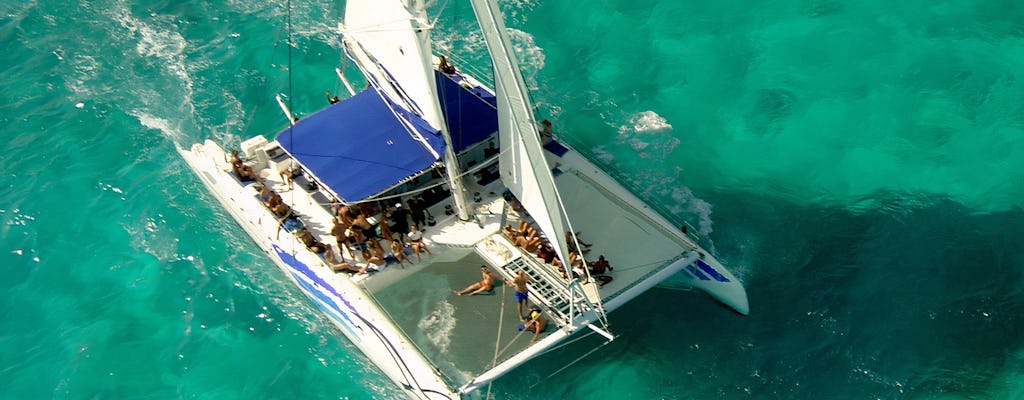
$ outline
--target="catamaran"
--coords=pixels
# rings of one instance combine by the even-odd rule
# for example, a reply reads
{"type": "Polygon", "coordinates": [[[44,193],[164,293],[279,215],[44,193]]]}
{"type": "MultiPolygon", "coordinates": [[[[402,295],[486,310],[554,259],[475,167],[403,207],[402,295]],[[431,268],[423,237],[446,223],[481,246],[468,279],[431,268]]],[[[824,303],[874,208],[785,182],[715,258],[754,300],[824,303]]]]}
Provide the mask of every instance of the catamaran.
{"type": "Polygon", "coordinates": [[[414,399],[453,399],[466,397],[529,360],[565,344],[572,335],[603,337],[584,357],[615,338],[606,315],[669,277],[678,276],[745,316],[749,310],[745,289],[737,278],[686,234],[557,137],[547,137],[549,127],[538,123],[500,12],[493,0],[470,1],[492,60],[494,90],[433,54],[426,8],[420,0],[348,0],[339,32],[344,51],[368,81],[368,87],[356,93],[342,73],[337,73],[352,95],[298,120],[278,97],[290,124],[271,141],[260,134],[242,142],[238,153],[229,153],[212,140],[177,149],[203,184],[285,275],[407,396],[414,399]]]}

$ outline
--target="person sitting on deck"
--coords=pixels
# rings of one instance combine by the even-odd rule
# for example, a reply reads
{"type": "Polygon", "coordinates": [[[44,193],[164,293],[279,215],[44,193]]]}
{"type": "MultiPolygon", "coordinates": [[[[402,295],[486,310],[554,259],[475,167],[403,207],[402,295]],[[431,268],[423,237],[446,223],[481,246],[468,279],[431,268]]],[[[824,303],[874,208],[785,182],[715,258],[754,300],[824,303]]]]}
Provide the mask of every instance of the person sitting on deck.
{"type": "Polygon", "coordinates": [[[365,267],[359,267],[348,262],[342,259],[339,263],[333,256],[333,252],[325,254],[324,258],[328,265],[333,271],[338,272],[360,273],[365,270],[365,267]]]}
{"type": "Polygon", "coordinates": [[[523,248],[525,252],[532,253],[537,252],[543,242],[544,241],[540,238],[535,237],[531,238],[526,236],[521,236],[515,239],[515,245],[523,248]]]}
{"type": "Polygon", "coordinates": [[[291,207],[286,204],[280,202],[270,209],[274,215],[280,218],[284,218],[290,215],[292,211],[291,207]]]}
{"type": "Polygon", "coordinates": [[[525,220],[521,220],[519,226],[518,232],[519,236],[525,236],[530,238],[539,237],[537,230],[531,225],[527,222],[525,220]]]}
{"type": "Polygon", "coordinates": [[[582,257],[580,257],[578,253],[574,251],[569,252],[569,259],[568,261],[572,271],[572,278],[577,279],[582,278],[586,276],[586,272],[584,269],[584,263],[582,257]]]}
{"type": "Polygon", "coordinates": [[[239,158],[237,150],[233,150],[231,154],[231,162],[233,171],[239,181],[245,183],[245,182],[256,181],[258,177],[253,168],[245,163],[239,158]]]}
{"type": "Polygon", "coordinates": [[[592,244],[587,243],[582,240],[579,236],[579,232],[576,233],[575,240],[573,235],[568,231],[565,233],[565,237],[568,251],[573,252],[577,252],[581,253],[588,252],[592,244]],[[576,244],[577,242],[584,248],[580,252],[576,244]]]}
{"type": "Polygon", "coordinates": [[[295,236],[310,250],[317,254],[324,254],[328,252],[334,253],[331,247],[317,240],[308,229],[301,229],[295,236]]]}
{"type": "Polygon", "coordinates": [[[337,95],[333,96],[331,95],[330,91],[326,91],[326,96],[329,102],[329,104],[335,104],[339,102],[340,100],[337,95]]]}
{"type": "Polygon", "coordinates": [[[546,264],[553,264],[557,259],[556,254],[554,249],[550,243],[544,243],[537,251],[536,255],[543,260],[546,264]]]}
{"type": "Polygon", "coordinates": [[[551,121],[547,119],[543,119],[540,123],[539,133],[543,144],[546,145],[553,140],[553,132],[552,125],[551,121]]]}
{"type": "Polygon", "coordinates": [[[259,189],[258,199],[266,206],[269,202],[276,194],[272,189],[270,185],[263,184],[259,189]]]}
{"type": "Polygon", "coordinates": [[[609,262],[606,260],[604,255],[600,255],[598,260],[589,263],[591,274],[603,274],[607,271],[611,271],[615,269],[610,266],[609,262]]]}
{"type": "Polygon", "coordinates": [[[531,340],[531,344],[535,343],[540,333],[545,331],[547,323],[546,319],[543,314],[539,309],[534,308],[530,310],[529,322],[528,320],[523,326],[522,324],[523,330],[530,332],[534,332],[533,338],[531,340]]]}
{"type": "Polygon", "coordinates": [[[438,69],[440,72],[451,75],[457,72],[456,68],[450,64],[447,60],[445,56],[439,56],[438,69]]]}
{"type": "Polygon", "coordinates": [[[599,260],[587,263],[591,276],[600,281],[600,286],[603,286],[613,280],[613,277],[605,275],[606,271],[612,271],[613,269],[603,255],[599,255],[599,260]]]}
{"type": "MultiPolygon", "coordinates": [[[[274,190],[269,190],[269,197],[264,204],[270,209],[272,210],[279,205],[282,204],[283,200],[280,195],[273,191],[274,190]]],[[[270,186],[265,186],[265,190],[270,186]]]]}
{"type": "Polygon", "coordinates": [[[407,258],[404,253],[404,247],[402,243],[398,240],[392,240],[390,246],[390,252],[385,257],[385,259],[388,263],[395,262],[399,263],[404,269],[404,263],[406,262],[407,258]]]}
{"type": "Polygon", "coordinates": [[[471,296],[484,292],[489,292],[493,290],[494,277],[488,268],[482,265],[481,268],[482,278],[483,279],[468,286],[464,289],[460,291],[453,291],[454,294],[460,296],[464,294],[471,296]]]}
{"type": "Polygon", "coordinates": [[[503,229],[503,233],[513,242],[517,240],[519,236],[519,232],[510,225],[512,224],[507,224],[503,229]]]}
{"type": "Polygon", "coordinates": [[[374,256],[383,260],[385,256],[385,251],[383,247],[378,240],[374,239],[370,239],[366,242],[367,244],[367,250],[371,251],[374,256]]]}
{"type": "Polygon", "coordinates": [[[366,262],[366,266],[363,267],[359,273],[360,274],[365,274],[369,271],[375,272],[379,271],[385,267],[386,263],[380,258],[373,255],[368,251],[364,250],[361,254],[363,258],[366,262]]]}
{"type": "Polygon", "coordinates": [[[414,226],[412,226],[408,234],[408,237],[410,245],[414,251],[417,256],[418,263],[421,263],[422,261],[420,254],[420,249],[424,250],[427,254],[432,256],[432,254],[426,246],[421,232],[414,226]]]}

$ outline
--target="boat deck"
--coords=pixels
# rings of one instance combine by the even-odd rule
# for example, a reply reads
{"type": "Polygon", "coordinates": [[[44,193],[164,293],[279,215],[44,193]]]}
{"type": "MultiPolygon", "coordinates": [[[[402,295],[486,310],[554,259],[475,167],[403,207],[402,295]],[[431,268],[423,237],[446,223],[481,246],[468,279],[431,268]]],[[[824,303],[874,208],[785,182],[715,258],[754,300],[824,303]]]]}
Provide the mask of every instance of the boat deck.
{"type": "MultiPolygon", "coordinates": [[[[466,223],[444,213],[444,200],[428,209],[437,218],[436,225],[424,227],[424,239],[433,255],[421,254],[422,262],[417,264],[415,255],[409,256],[410,263],[393,263],[376,272],[364,275],[332,272],[324,259],[304,250],[292,250],[309,254],[299,255],[330,280],[349,280],[359,286],[388,316],[422,354],[456,386],[464,383],[528,348],[533,334],[516,330],[520,323],[512,288],[504,283],[522,269],[535,280],[529,285],[531,304],[544,310],[550,324],[539,340],[569,324],[569,302],[583,296],[567,294],[569,282],[554,268],[511,244],[500,232],[501,224],[518,224],[520,216],[505,205],[500,179],[485,186],[466,181],[469,192],[480,192],[482,199],[471,204],[476,218],[466,223]],[[452,293],[480,280],[480,265],[488,266],[499,277],[492,292],[474,296],[457,296],[452,293]]],[[[609,311],[620,304],[615,298],[678,260],[695,247],[666,221],[644,209],[644,205],[602,172],[573,151],[559,156],[549,154],[549,164],[556,169],[556,182],[575,231],[579,232],[582,240],[593,245],[583,256],[590,261],[603,254],[615,269],[607,273],[613,280],[595,291],[609,311]]],[[[288,187],[277,174],[275,165],[283,160],[275,160],[259,171],[264,180],[298,213],[306,228],[321,242],[340,252],[331,231],[333,214],[329,196],[316,189],[310,190],[301,180],[288,187]]],[[[257,194],[251,184],[240,188],[241,198],[234,199],[258,208],[257,194]]],[[[253,221],[270,236],[274,219],[264,207],[265,218],[253,221]]],[[[278,232],[275,241],[298,242],[287,238],[288,232],[278,232]]],[[[345,258],[363,264],[361,257],[346,253],[345,258]]],[[[221,172],[231,177],[230,169],[221,164],[221,172]]],[[[386,250],[390,244],[382,239],[382,245],[386,250]]]]}
{"type": "MultiPolygon", "coordinates": [[[[482,192],[482,201],[473,204],[479,221],[462,222],[451,216],[445,216],[442,202],[429,209],[438,218],[437,225],[425,227],[424,236],[432,255],[422,254],[422,264],[410,256],[411,264],[391,264],[380,271],[367,275],[351,275],[352,280],[366,289],[396,324],[428,358],[454,382],[462,383],[529,346],[532,333],[518,331],[519,319],[512,289],[499,279],[492,292],[475,296],[457,296],[452,293],[480,280],[479,266],[486,265],[504,279],[510,278],[525,264],[548,270],[531,273],[539,281],[548,278],[549,286],[562,293],[568,284],[555,269],[510,244],[499,232],[505,206],[499,181],[485,188],[470,182],[468,190],[482,192]]],[[[600,289],[600,295],[606,301],[667,264],[683,252],[683,244],[638,210],[627,212],[630,206],[616,195],[596,184],[601,175],[591,176],[566,159],[557,158],[561,172],[555,179],[574,225],[583,240],[594,245],[585,257],[592,260],[603,254],[613,264],[612,281],[600,289]]],[[[332,215],[326,196],[296,181],[290,190],[270,167],[261,172],[265,179],[302,218],[305,225],[320,241],[339,251],[330,232],[332,215]]],[[[547,333],[566,324],[567,304],[557,310],[558,294],[541,292],[545,282],[536,282],[531,287],[532,305],[541,302],[550,322],[547,333]]],[[[509,209],[504,223],[516,225],[520,217],[509,209]]]]}

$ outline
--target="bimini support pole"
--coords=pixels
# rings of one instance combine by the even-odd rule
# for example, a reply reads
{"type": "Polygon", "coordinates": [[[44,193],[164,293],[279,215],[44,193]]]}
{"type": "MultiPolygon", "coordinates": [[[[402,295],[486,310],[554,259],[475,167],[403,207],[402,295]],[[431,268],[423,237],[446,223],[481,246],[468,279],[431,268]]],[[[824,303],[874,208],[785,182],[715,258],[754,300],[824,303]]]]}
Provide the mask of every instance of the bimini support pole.
{"type": "Polygon", "coordinates": [[[282,99],[282,95],[278,94],[275,98],[280,107],[291,125],[294,125],[296,120],[290,110],[282,99]]]}
{"type": "Polygon", "coordinates": [[[335,68],[336,73],[352,97],[353,95],[354,97],[355,93],[353,87],[346,77],[345,77],[340,68],[335,68]]]}

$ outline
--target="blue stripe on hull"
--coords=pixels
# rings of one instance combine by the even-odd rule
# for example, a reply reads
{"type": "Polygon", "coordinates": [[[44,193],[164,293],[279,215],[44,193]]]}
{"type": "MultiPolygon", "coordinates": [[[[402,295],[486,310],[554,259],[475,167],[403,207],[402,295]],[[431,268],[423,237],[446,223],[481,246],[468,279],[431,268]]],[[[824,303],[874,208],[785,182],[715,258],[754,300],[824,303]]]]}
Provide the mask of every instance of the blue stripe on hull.
{"type": "Polygon", "coordinates": [[[356,329],[361,330],[348,313],[357,314],[355,308],[343,298],[337,290],[317,275],[305,264],[286,252],[276,245],[272,245],[274,251],[283,262],[292,269],[292,273],[299,284],[306,292],[313,295],[319,308],[326,307],[326,311],[343,325],[351,333],[358,336],[356,329]],[[344,304],[349,311],[344,310],[339,306],[338,301],[344,304]],[[306,281],[303,276],[311,280],[313,285],[306,281]],[[327,293],[333,294],[333,300],[327,293]]]}
{"type": "Polygon", "coordinates": [[[693,276],[701,280],[711,280],[707,276],[695,268],[693,264],[692,264],[685,266],[685,270],[691,274],[691,276],[693,276]]]}
{"type": "Polygon", "coordinates": [[[699,268],[704,272],[711,276],[715,280],[719,282],[730,282],[729,279],[722,275],[709,265],[702,260],[698,259],[696,263],[699,268]]]}

